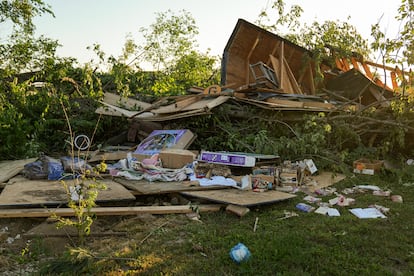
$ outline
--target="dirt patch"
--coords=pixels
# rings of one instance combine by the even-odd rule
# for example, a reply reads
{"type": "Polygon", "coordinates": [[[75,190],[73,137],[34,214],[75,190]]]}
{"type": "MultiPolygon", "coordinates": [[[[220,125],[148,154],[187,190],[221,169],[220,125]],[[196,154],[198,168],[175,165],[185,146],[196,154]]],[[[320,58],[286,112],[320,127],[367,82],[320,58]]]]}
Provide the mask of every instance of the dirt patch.
{"type": "MultiPolygon", "coordinates": [[[[5,218],[0,220],[0,275],[16,275],[29,274],[36,271],[39,264],[39,260],[45,260],[60,256],[64,253],[71,247],[76,247],[80,245],[76,229],[73,227],[64,227],[57,230],[56,221],[45,218],[5,218]]],[[[122,252],[128,249],[131,242],[144,242],[153,231],[162,225],[179,223],[188,219],[185,215],[178,215],[176,220],[162,216],[147,214],[140,214],[133,216],[101,216],[94,220],[91,229],[91,234],[86,237],[87,241],[87,247],[97,253],[102,252],[122,252]]],[[[154,196],[138,197],[137,205],[172,205],[181,203],[182,199],[180,197],[172,196],[154,196]]]]}

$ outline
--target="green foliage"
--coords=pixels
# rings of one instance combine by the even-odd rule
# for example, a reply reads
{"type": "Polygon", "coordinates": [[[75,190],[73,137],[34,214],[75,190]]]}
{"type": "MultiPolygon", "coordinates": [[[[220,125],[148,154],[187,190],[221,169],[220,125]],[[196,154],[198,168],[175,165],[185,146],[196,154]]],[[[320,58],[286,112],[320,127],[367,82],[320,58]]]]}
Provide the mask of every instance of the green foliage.
{"type": "Polygon", "coordinates": [[[49,14],[53,15],[49,5],[45,4],[42,0],[4,0],[0,2],[0,24],[6,22],[11,21],[11,22],[16,30],[28,34],[33,34],[35,27],[33,23],[33,18],[40,15],[45,14],[49,14]]]}
{"type": "Polygon", "coordinates": [[[34,37],[35,26],[33,23],[33,18],[44,14],[53,14],[49,6],[45,4],[42,0],[7,0],[0,2],[0,24],[10,22],[12,25],[12,30],[9,37],[2,37],[2,43],[0,43],[0,69],[7,70],[11,70],[15,73],[19,73],[23,71],[38,70],[41,66],[49,57],[53,57],[58,45],[57,41],[52,40],[42,36],[38,38],[34,37]]]}
{"type": "Polygon", "coordinates": [[[40,111],[39,115],[43,113],[47,106],[42,105],[42,97],[40,97],[34,93],[30,93],[30,82],[27,81],[21,84],[17,83],[17,79],[15,79],[9,83],[10,94],[4,94],[0,96],[0,143],[2,143],[2,147],[0,147],[0,155],[6,159],[8,158],[13,159],[21,157],[33,157],[37,155],[37,151],[41,144],[37,140],[37,131],[41,131],[42,127],[42,123],[33,120],[32,114],[39,114],[36,112],[40,111]]]}
{"type": "Polygon", "coordinates": [[[195,36],[199,33],[193,17],[187,12],[183,10],[177,15],[169,11],[162,13],[157,13],[156,22],[148,28],[141,28],[141,32],[146,40],[145,46],[138,47],[142,54],[143,62],[150,63],[157,72],[150,90],[157,96],[164,95],[175,95],[184,94],[189,87],[194,86],[207,86],[211,84],[215,84],[219,82],[219,73],[216,69],[217,58],[210,57],[208,53],[202,54],[195,50],[197,46],[195,36]]]}
{"type": "Polygon", "coordinates": [[[401,4],[398,10],[398,14],[395,18],[399,23],[400,28],[398,35],[394,38],[388,38],[385,33],[380,30],[381,26],[379,22],[371,26],[371,34],[374,40],[371,44],[371,47],[382,54],[383,61],[386,63],[401,65],[409,66],[414,65],[414,19],[413,21],[414,13],[414,0],[401,0],[401,4]]]}
{"type": "MultiPolygon", "coordinates": [[[[79,177],[75,177],[72,184],[68,184],[63,180],[61,181],[67,195],[68,207],[72,209],[74,213],[75,219],[57,216],[54,212],[51,217],[57,220],[57,228],[61,228],[65,226],[72,226],[76,228],[78,232],[78,236],[81,244],[83,244],[85,235],[89,235],[90,233],[91,227],[96,217],[92,210],[92,208],[96,206],[96,202],[99,190],[105,190],[106,186],[98,182],[95,177],[100,172],[105,172],[107,165],[103,161],[95,172],[92,172],[86,167],[82,167],[78,170],[75,170],[74,166],[72,166],[72,175],[76,176],[80,173],[79,177]],[[96,173],[93,176],[92,173],[96,173]]],[[[74,140],[75,139],[71,123],[69,119],[68,114],[62,101],[60,103],[64,113],[70,136],[70,151],[72,160],[75,164],[75,158],[79,158],[81,152],[75,151],[74,140]]]]}
{"type": "Polygon", "coordinates": [[[283,31],[285,38],[299,45],[312,51],[314,55],[313,58],[317,60],[321,60],[328,57],[331,53],[327,51],[327,47],[341,56],[349,56],[356,52],[366,57],[369,53],[368,43],[367,40],[362,38],[355,27],[346,22],[334,21],[326,21],[322,23],[315,21],[310,25],[300,23],[300,18],[304,10],[299,6],[293,5],[289,11],[285,13],[285,4],[283,0],[278,0],[273,2],[271,9],[277,10],[276,19],[274,23],[269,17],[273,18],[264,10],[259,16],[258,24],[265,29],[279,33],[283,31]],[[286,30],[279,30],[282,26],[286,30]],[[271,23],[266,24],[262,21],[266,21],[271,23]]]}
{"type": "Polygon", "coordinates": [[[157,95],[176,95],[185,94],[188,88],[193,86],[206,87],[210,85],[219,83],[219,74],[218,70],[214,70],[216,60],[206,54],[202,54],[195,51],[190,51],[189,53],[180,57],[174,65],[163,73],[158,74],[155,82],[151,90],[157,95]]]}
{"type": "Polygon", "coordinates": [[[58,229],[64,227],[71,226],[76,228],[78,232],[78,236],[82,245],[84,241],[84,237],[90,234],[91,227],[96,217],[92,210],[92,208],[96,206],[96,201],[99,190],[105,190],[106,186],[98,182],[94,178],[88,180],[88,172],[84,172],[80,179],[77,178],[74,185],[68,185],[64,180],[62,183],[66,191],[68,200],[68,207],[74,211],[75,219],[57,216],[56,214],[52,214],[52,218],[58,220],[56,225],[58,229]]]}
{"type": "Polygon", "coordinates": [[[181,57],[185,55],[194,48],[196,44],[195,35],[198,35],[198,29],[192,16],[184,10],[180,11],[176,16],[170,9],[166,12],[162,13],[156,13],[155,23],[151,24],[149,28],[141,28],[140,30],[146,40],[145,45],[139,47],[143,52],[145,60],[151,63],[154,69],[158,71],[170,67],[181,57]]]}
{"type": "MultiPolygon", "coordinates": [[[[347,22],[333,21],[328,20],[322,23],[315,21],[309,25],[300,23],[300,17],[304,11],[300,6],[296,5],[291,6],[290,10],[285,13],[285,4],[283,0],[278,0],[273,2],[269,11],[276,10],[276,16],[265,10],[261,12],[257,24],[263,28],[283,36],[290,41],[307,49],[312,52],[312,60],[318,65],[324,63],[334,65],[334,56],[347,57],[353,56],[356,54],[364,56],[368,56],[370,52],[368,45],[368,41],[359,34],[356,28],[347,22]]],[[[323,78],[322,74],[319,70],[319,66],[316,66],[317,70],[315,78],[316,83],[320,83],[323,78]]]]}
{"type": "Polygon", "coordinates": [[[299,5],[292,5],[289,11],[285,12],[285,2],[282,0],[277,0],[273,2],[269,11],[266,9],[262,10],[257,21],[257,25],[263,28],[273,32],[278,33],[282,32],[281,27],[286,29],[292,33],[301,26],[299,19],[304,11],[299,5]],[[274,9],[276,13],[276,18],[274,18],[272,14],[268,14],[273,11],[271,10],[274,9]]]}

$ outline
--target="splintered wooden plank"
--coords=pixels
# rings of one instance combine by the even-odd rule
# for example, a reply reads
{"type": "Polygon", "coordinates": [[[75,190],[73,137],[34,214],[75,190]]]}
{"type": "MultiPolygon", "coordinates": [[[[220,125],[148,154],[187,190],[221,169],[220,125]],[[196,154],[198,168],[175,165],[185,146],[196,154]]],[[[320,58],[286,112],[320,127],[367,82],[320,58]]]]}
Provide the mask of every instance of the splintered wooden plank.
{"type": "Polygon", "coordinates": [[[284,58],[283,61],[283,65],[290,82],[293,88],[293,90],[292,92],[296,94],[303,94],[303,93],[289,65],[288,61],[284,58]]]}
{"type": "Polygon", "coordinates": [[[319,108],[332,109],[336,107],[333,104],[329,103],[317,102],[314,101],[310,102],[303,102],[305,108],[316,108],[321,109],[319,108]]]}
{"type": "Polygon", "coordinates": [[[384,95],[372,86],[368,86],[370,87],[368,89],[372,96],[379,102],[382,107],[389,107],[390,105],[390,101],[386,101],[388,100],[383,96],[384,95]]]}
{"type": "Polygon", "coordinates": [[[169,120],[178,119],[200,115],[210,114],[210,111],[205,109],[199,109],[195,110],[192,110],[188,111],[169,114],[159,114],[154,116],[148,117],[137,117],[136,120],[139,121],[143,121],[160,122],[169,120]]]}
{"type": "Polygon", "coordinates": [[[165,114],[178,112],[182,110],[184,108],[198,101],[202,98],[203,95],[196,95],[188,97],[183,97],[183,99],[181,99],[177,98],[175,103],[169,105],[163,106],[160,107],[151,111],[152,113],[159,114],[165,114]]]}
{"type": "Polygon", "coordinates": [[[250,190],[245,191],[236,189],[231,189],[216,190],[206,191],[199,191],[181,192],[181,194],[188,196],[210,200],[216,202],[229,204],[233,204],[243,206],[251,206],[272,203],[292,198],[297,196],[292,194],[271,190],[263,192],[254,192],[250,190]]]}
{"type": "Polygon", "coordinates": [[[171,193],[185,191],[204,190],[228,188],[221,186],[208,186],[206,187],[200,186],[198,181],[192,181],[170,182],[150,182],[146,180],[129,180],[121,178],[116,178],[113,180],[123,185],[127,188],[131,190],[137,192],[134,194],[156,194],[171,193]]]}
{"type": "Polygon", "coordinates": [[[208,97],[194,103],[182,109],[182,111],[185,111],[199,109],[211,109],[227,101],[230,97],[228,96],[220,96],[218,97],[208,97]]]}
{"type": "Polygon", "coordinates": [[[128,109],[132,109],[136,110],[140,109],[140,110],[148,108],[152,105],[149,103],[144,102],[129,98],[122,97],[119,95],[108,92],[104,94],[104,98],[103,101],[111,105],[120,107],[124,107],[128,109]]]}
{"type": "MultiPolygon", "coordinates": [[[[99,216],[112,216],[117,215],[122,216],[144,214],[182,214],[195,212],[189,205],[179,205],[175,206],[146,206],[124,207],[96,207],[91,209],[91,212],[99,216]]],[[[75,216],[74,211],[70,208],[36,208],[22,209],[0,209],[0,218],[17,218],[40,217],[49,217],[53,214],[62,217],[66,217],[75,216]]],[[[204,205],[197,205],[197,211],[202,212],[213,212],[220,211],[223,207],[223,205],[217,204],[206,204],[204,205]]]]}
{"type": "MultiPolygon", "coordinates": [[[[276,77],[279,81],[280,84],[279,85],[281,90],[285,91],[283,92],[288,92],[290,88],[289,87],[289,83],[287,79],[285,78],[284,69],[281,63],[280,59],[272,55],[269,56],[269,57],[274,71],[276,75],[276,77]]],[[[282,52],[281,50],[280,55],[283,55],[283,51],[282,52]]],[[[282,45],[283,47],[283,42],[282,45]]]]}
{"type": "Polygon", "coordinates": [[[107,115],[120,116],[129,117],[127,118],[134,116],[138,113],[140,112],[136,111],[132,111],[125,109],[103,102],[100,101],[101,105],[102,104],[106,106],[103,108],[97,108],[95,111],[95,113],[107,115]]]}
{"type": "MultiPolygon", "coordinates": [[[[303,94],[303,92],[298,83],[290,67],[288,62],[284,56],[283,57],[283,52],[282,50],[280,54],[281,55],[280,57],[276,57],[272,55],[269,56],[272,64],[273,68],[277,75],[277,77],[280,81],[280,86],[283,90],[283,91],[287,93],[298,94],[303,94]]],[[[283,48],[283,44],[282,42],[282,46],[283,48]]]]}
{"type": "Polygon", "coordinates": [[[30,158],[32,159],[15,160],[11,160],[1,161],[0,164],[0,183],[5,182],[19,173],[23,170],[25,165],[29,163],[33,162],[37,160],[37,158],[30,158]]]}
{"type": "MultiPolygon", "coordinates": [[[[25,181],[20,181],[6,186],[0,195],[0,206],[19,206],[42,205],[51,205],[67,203],[68,196],[62,183],[58,181],[36,180],[27,180],[25,181]]],[[[97,203],[101,202],[120,201],[135,200],[135,197],[124,187],[120,184],[106,179],[104,180],[100,180],[97,182],[103,184],[108,188],[105,190],[99,190],[98,193],[97,203]]],[[[64,181],[68,185],[74,185],[73,180],[64,181]]]]}
{"type": "Polygon", "coordinates": [[[288,100],[279,99],[275,98],[269,98],[265,100],[267,102],[278,105],[278,106],[285,107],[303,108],[304,106],[304,102],[288,100]]]}

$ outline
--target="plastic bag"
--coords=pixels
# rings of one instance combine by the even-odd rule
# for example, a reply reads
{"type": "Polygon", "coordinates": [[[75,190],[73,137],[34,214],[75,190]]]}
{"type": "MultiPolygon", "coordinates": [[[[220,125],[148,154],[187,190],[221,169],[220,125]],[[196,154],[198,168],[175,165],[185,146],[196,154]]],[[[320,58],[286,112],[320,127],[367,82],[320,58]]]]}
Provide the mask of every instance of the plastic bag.
{"type": "Polygon", "coordinates": [[[46,169],[45,168],[43,163],[41,160],[37,160],[37,161],[32,162],[25,165],[22,174],[27,178],[32,180],[39,179],[47,179],[48,174],[46,169]]]}

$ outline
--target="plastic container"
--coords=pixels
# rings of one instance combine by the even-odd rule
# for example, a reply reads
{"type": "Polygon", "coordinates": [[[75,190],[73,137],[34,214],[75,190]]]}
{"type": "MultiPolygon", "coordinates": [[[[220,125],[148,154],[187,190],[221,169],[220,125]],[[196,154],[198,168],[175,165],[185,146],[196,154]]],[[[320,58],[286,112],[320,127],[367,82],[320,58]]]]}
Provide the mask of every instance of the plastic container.
{"type": "Polygon", "coordinates": [[[312,206],[304,203],[298,203],[296,206],[297,209],[304,212],[308,212],[308,213],[313,211],[316,208],[312,206]]]}
{"type": "Polygon", "coordinates": [[[230,256],[233,261],[239,264],[242,262],[246,261],[250,258],[251,254],[248,248],[242,243],[238,243],[237,245],[233,247],[230,251],[230,256]]]}

